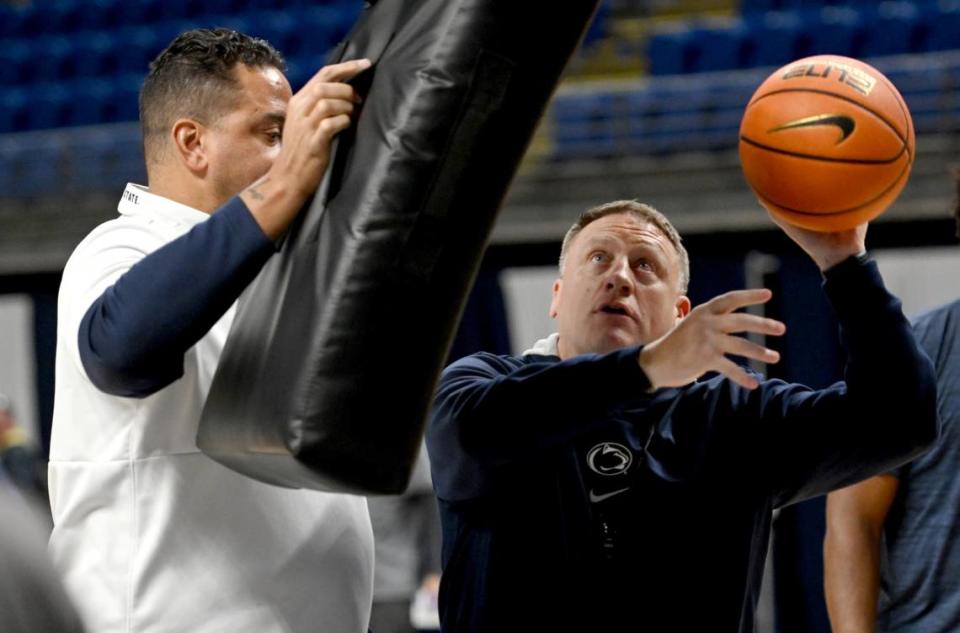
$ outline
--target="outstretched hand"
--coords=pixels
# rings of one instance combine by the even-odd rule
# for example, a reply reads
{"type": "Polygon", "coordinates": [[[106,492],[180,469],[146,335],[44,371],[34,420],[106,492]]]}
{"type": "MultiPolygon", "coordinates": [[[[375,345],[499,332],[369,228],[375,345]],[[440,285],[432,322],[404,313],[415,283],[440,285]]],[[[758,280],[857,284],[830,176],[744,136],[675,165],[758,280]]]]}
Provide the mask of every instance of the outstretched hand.
{"type": "Polygon", "coordinates": [[[710,371],[719,372],[741,386],[750,389],[758,387],[758,380],[730,359],[729,354],[768,363],[779,362],[779,353],[735,335],[739,333],[753,333],[778,336],[785,332],[785,325],[780,321],[735,311],[746,306],[766,303],[773,294],[767,289],[732,291],[716,297],[694,309],[667,334],[643,347],[638,359],[653,388],[684,386],[710,371]]]}

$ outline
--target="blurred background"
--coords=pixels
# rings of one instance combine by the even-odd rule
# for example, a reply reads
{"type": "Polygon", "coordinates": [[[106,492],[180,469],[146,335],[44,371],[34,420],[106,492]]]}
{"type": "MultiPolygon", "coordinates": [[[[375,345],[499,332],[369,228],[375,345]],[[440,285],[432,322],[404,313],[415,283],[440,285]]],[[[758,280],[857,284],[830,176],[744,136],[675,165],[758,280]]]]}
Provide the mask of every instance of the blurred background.
{"type": "MultiPolygon", "coordinates": [[[[776,293],[766,313],[787,322],[789,335],[771,345],[780,349],[783,360],[767,374],[820,387],[840,378],[835,323],[820,290],[817,269],[777,231],[750,193],[742,177],[736,150],[740,117],[753,90],[778,66],[807,55],[828,53],[862,58],[884,72],[900,89],[912,113],[917,132],[917,157],[909,184],[895,205],[871,226],[868,244],[910,316],[960,295],[960,256],[952,214],[956,194],[951,173],[960,156],[960,0],[888,0],[883,2],[818,0],[605,0],[544,118],[505,203],[450,357],[478,351],[518,352],[553,330],[546,313],[561,237],[580,211],[603,201],[633,197],[663,210],[683,234],[692,260],[691,297],[695,304],[731,288],[767,286],[776,293]]],[[[268,39],[287,57],[294,90],[317,69],[363,9],[360,0],[66,0],[0,1],[0,389],[16,412],[18,445],[31,446],[42,463],[47,451],[52,410],[56,298],[62,267],[73,248],[93,226],[114,216],[119,195],[127,182],[145,183],[137,115],[137,94],[149,62],[178,32],[195,27],[227,26],[268,39]]],[[[783,509],[777,518],[761,614],[761,632],[829,631],[821,586],[822,499],[783,509]]],[[[543,30],[530,37],[549,37],[550,16],[545,14],[543,30]]]]}

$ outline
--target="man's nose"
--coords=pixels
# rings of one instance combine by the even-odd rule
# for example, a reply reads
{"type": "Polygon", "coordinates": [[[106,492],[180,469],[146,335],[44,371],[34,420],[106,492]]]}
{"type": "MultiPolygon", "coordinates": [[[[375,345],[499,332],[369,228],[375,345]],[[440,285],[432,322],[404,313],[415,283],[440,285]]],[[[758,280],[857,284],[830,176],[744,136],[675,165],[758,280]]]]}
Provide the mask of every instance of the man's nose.
{"type": "Polygon", "coordinates": [[[629,261],[625,258],[618,258],[610,270],[606,285],[608,290],[614,290],[621,295],[627,296],[632,293],[634,281],[629,261]]]}

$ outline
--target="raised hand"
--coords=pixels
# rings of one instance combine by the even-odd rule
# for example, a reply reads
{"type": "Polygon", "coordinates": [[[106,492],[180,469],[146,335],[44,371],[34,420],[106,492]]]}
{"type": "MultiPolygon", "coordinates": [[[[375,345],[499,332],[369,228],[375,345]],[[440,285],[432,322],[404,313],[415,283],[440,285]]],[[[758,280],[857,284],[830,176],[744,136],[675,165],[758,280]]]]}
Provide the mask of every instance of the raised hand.
{"type": "Polygon", "coordinates": [[[853,255],[859,254],[865,251],[865,241],[868,223],[861,224],[849,230],[831,233],[818,232],[794,226],[770,214],[771,219],[795,242],[812,258],[822,272],[853,255]]]}
{"type": "Polygon", "coordinates": [[[318,187],[328,166],[333,138],[351,124],[351,115],[360,100],[353,87],[345,82],[371,66],[370,60],[360,59],[327,66],[318,71],[289,101],[283,132],[280,152],[267,173],[240,193],[241,197],[266,235],[272,239],[278,238],[289,226],[303,205],[318,187]]]}
{"type": "Polygon", "coordinates": [[[345,82],[371,66],[365,58],[322,67],[290,100],[283,135],[282,149],[271,171],[281,173],[290,179],[290,186],[295,187],[305,198],[312,194],[320,182],[329,163],[331,143],[336,134],[349,127],[354,106],[359,103],[359,98],[353,87],[345,82]]]}
{"type": "Polygon", "coordinates": [[[785,332],[785,324],[776,320],[736,311],[744,307],[766,303],[773,294],[767,289],[732,291],[716,297],[694,309],[666,335],[644,346],[639,356],[638,362],[650,381],[652,388],[677,387],[690,383],[709,371],[719,372],[743,387],[750,389],[758,387],[758,380],[728,357],[732,355],[774,364],[779,361],[779,353],[735,335],[739,333],[751,333],[778,336],[785,332]]]}

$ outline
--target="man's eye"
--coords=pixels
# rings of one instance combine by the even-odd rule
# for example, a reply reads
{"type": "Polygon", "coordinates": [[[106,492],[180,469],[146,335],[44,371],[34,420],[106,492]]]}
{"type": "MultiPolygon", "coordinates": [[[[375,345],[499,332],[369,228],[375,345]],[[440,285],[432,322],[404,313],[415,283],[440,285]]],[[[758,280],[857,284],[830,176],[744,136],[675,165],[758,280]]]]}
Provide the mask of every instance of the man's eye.
{"type": "Polygon", "coordinates": [[[282,132],[278,131],[272,131],[267,134],[268,139],[272,143],[279,143],[282,139],[282,132]]]}
{"type": "Polygon", "coordinates": [[[602,263],[607,261],[607,256],[603,253],[598,252],[591,254],[590,261],[594,263],[602,263]]]}
{"type": "Polygon", "coordinates": [[[655,268],[651,261],[644,259],[640,259],[635,264],[635,268],[642,270],[649,271],[653,271],[655,268]]]}

